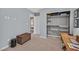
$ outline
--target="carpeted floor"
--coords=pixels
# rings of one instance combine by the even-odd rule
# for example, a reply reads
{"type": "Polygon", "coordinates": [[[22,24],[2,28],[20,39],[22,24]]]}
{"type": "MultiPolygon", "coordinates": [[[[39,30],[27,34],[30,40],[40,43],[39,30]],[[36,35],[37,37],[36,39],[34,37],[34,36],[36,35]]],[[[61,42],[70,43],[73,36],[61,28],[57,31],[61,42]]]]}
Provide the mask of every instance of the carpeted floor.
{"type": "Polygon", "coordinates": [[[60,38],[50,37],[49,37],[46,39],[40,38],[40,37],[36,35],[32,35],[31,40],[27,42],[22,45],[16,44],[18,45],[14,48],[10,48],[10,47],[6,49],[2,50],[5,51],[62,51],[62,47],[61,49],[62,45],[60,38]]]}

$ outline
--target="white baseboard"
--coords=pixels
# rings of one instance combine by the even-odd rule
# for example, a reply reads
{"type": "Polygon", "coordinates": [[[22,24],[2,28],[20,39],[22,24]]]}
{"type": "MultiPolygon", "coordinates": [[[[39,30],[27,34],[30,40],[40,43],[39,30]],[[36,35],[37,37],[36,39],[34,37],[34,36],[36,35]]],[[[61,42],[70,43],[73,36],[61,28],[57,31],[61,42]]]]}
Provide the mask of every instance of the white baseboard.
{"type": "Polygon", "coordinates": [[[47,36],[55,37],[59,37],[61,36],[50,35],[47,36]]]}
{"type": "Polygon", "coordinates": [[[40,36],[40,38],[42,38],[46,39],[48,37],[40,36]]]}
{"type": "Polygon", "coordinates": [[[0,47],[0,51],[1,51],[9,47],[9,45],[6,46],[1,48],[0,47]]]}

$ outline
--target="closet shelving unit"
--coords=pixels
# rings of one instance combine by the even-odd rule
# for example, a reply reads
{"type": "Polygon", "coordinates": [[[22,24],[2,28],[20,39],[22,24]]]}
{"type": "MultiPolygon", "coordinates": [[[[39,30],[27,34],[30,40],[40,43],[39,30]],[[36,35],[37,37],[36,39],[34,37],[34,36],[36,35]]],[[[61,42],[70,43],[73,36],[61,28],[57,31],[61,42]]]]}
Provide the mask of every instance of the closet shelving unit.
{"type": "Polygon", "coordinates": [[[59,37],[60,36],[60,32],[68,32],[69,30],[69,22],[70,12],[68,11],[64,12],[60,12],[52,13],[47,14],[47,35],[50,36],[59,37]],[[64,18],[65,18],[65,19],[64,20],[64,18]]]}
{"type": "Polygon", "coordinates": [[[30,32],[33,33],[34,31],[34,17],[30,17],[31,24],[30,28],[30,32]]]}

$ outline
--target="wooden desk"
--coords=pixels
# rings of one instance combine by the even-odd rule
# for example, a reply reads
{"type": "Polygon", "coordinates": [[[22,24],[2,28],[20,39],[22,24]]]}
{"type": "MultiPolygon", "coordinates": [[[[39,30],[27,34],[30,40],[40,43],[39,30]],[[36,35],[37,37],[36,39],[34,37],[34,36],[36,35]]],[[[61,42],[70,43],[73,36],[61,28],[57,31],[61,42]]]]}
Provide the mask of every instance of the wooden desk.
{"type": "Polygon", "coordinates": [[[67,34],[69,33],[63,33],[62,31],[61,36],[61,38],[65,46],[67,51],[79,51],[79,50],[68,47],[70,46],[67,44],[71,42],[70,39],[71,36],[67,34]]]}

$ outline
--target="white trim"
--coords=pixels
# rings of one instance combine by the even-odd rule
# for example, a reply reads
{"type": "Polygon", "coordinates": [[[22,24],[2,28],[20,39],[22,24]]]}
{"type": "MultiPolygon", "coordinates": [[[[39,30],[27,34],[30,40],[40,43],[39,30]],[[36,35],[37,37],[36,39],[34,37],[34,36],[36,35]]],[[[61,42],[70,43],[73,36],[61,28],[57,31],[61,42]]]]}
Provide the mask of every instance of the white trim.
{"type": "Polygon", "coordinates": [[[46,39],[48,37],[42,36],[39,37],[42,38],[46,39]]]}
{"type": "Polygon", "coordinates": [[[1,48],[0,47],[0,51],[1,51],[9,47],[9,45],[5,46],[1,48]]]}
{"type": "Polygon", "coordinates": [[[53,35],[49,35],[47,36],[56,37],[61,37],[59,36],[53,35]]]}

